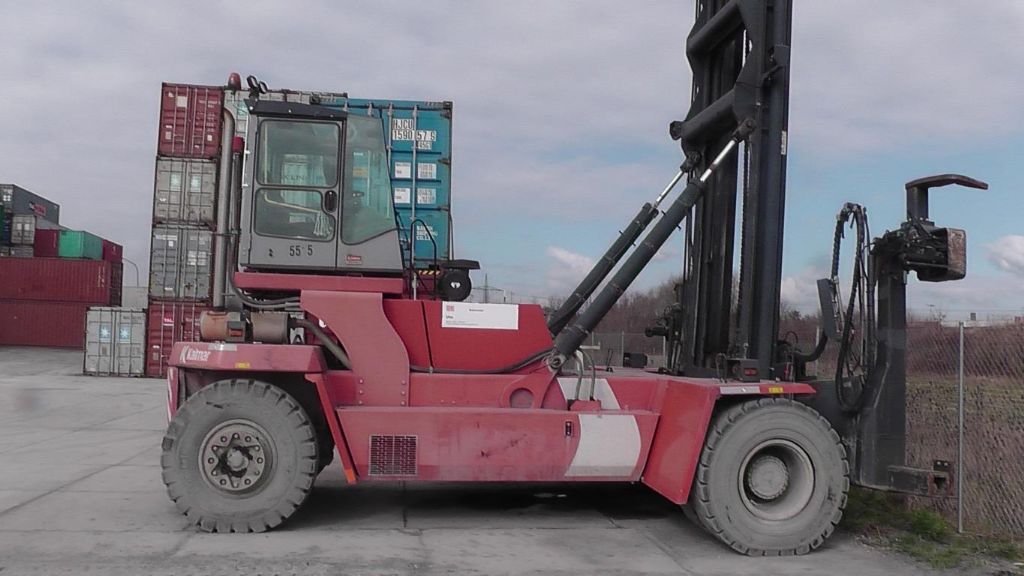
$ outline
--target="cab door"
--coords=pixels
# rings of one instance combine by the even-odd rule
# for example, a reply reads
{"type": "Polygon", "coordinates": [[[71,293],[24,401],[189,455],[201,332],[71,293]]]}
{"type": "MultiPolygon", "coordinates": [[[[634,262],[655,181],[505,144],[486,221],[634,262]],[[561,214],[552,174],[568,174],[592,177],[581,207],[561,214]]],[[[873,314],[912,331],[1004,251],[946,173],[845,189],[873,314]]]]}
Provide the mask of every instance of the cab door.
{"type": "Polygon", "coordinates": [[[389,171],[389,162],[382,120],[376,116],[349,115],[346,120],[346,133],[341,210],[341,230],[337,259],[337,268],[351,271],[381,273],[399,273],[404,269],[399,234],[394,208],[393,191],[389,171]]]}
{"type": "Polygon", "coordinates": [[[292,268],[319,269],[334,269],[338,255],[340,202],[344,171],[343,154],[346,127],[344,119],[323,120],[273,117],[257,118],[254,172],[251,181],[251,236],[249,240],[247,266],[265,269],[292,268]]]}

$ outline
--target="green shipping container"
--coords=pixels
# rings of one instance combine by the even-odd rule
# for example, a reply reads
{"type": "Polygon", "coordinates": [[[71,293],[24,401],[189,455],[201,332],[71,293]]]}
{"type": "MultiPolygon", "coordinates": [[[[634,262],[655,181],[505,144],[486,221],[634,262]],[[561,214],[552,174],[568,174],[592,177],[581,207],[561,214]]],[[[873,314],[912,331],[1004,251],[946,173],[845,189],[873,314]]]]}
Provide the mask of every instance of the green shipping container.
{"type": "Polygon", "coordinates": [[[58,248],[58,255],[62,258],[82,258],[96,260],[101,260],[103,251],[103,242],[101,238],[97,236],[84,231],[61,230],[58,248]]]}

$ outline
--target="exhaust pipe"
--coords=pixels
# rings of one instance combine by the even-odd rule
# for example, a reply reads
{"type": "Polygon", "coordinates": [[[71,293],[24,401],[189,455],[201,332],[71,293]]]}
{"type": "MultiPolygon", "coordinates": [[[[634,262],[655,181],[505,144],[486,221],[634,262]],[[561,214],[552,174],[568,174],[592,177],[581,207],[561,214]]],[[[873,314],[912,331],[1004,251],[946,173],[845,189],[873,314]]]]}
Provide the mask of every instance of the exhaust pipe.
{"type": "Polygon", "coordinates": [[[214,242],[214,262],[212,300],[213,308],[218,309],[223,308],[226,291],[227,260],[226,256],[227,246],[229,214],[229,198],[231,191],[232,148],[235,126],[235,119],[226,108],[221,111],[223,117],[221,147],[216,203],[217,218],[214,242]]]}

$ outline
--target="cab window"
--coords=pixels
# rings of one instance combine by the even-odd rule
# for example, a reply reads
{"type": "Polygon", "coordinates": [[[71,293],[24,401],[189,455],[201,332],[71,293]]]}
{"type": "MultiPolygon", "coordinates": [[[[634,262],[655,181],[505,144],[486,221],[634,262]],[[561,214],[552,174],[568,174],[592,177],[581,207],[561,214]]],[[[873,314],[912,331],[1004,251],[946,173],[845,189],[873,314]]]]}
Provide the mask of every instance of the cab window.
{"type": "Polygon", "coordinates": [[[326,123],[267,120],[261,123],[258,179],[261,184],[293,186],[308,186],[331,188],[337,186],[340,134],[339,125],[326,123]]]}
{"type": "Polygon", "coordinates": [[[396,228],[392,192],[387,155],[385,150],[383,125],[379,118],[350,115],[347,120],[345,176],[342,211],[342,241],[347,244],[357,244],[396,228]]]}
{"type": "Polygon", "coordinates": [[[254,231],[259,235],[314,240],[328,240],[334,237],[334,218],[321,209],[322,201],[321,192],[312,190],[276,189],[262,188],[255,195],[255,205],[254,231]]]}

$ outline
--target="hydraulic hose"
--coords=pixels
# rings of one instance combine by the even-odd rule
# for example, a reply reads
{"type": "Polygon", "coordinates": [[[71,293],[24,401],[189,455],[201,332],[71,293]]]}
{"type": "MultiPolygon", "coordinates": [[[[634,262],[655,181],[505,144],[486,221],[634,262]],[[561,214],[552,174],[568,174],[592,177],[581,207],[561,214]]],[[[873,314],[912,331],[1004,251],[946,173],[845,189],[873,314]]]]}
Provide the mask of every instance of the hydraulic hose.
{"type": "Polygon", "coordinates": [[[318,340],[321,345],[328,349],[345,369],[351,369],[351,362],[346,352],[342,349],[340,345],[332,339],[318,326],[315,323],[303,318],[292,319],[292,324],[297,327],[300,327],[311,332],[318,340]]]}
{"type": "Polygon", "coordinates": [[[874,278],[870,266],[870,234],[866,212],[861,205],[846,203],[838,216],[835,230],[831,276],[833,286],[838,286],[839,262],[841,241],[844,236],[844,226],[848,224],[856,230],[856,243],[850,295],[842,318],[834,381],[840,406],[844,411],[854,412],[859,409],[865,392],[863,384],[855,390],[843,383],[847,380],[853,381],[864,366],[870,367],[873,361],[874,337],[874,278]],[[855,357],[852,349],[854,332],[854,316],[857,309],[864,341],[863,358],[855,357]]]}

